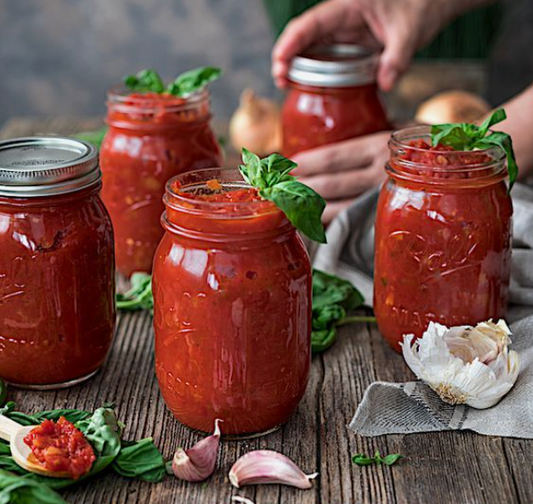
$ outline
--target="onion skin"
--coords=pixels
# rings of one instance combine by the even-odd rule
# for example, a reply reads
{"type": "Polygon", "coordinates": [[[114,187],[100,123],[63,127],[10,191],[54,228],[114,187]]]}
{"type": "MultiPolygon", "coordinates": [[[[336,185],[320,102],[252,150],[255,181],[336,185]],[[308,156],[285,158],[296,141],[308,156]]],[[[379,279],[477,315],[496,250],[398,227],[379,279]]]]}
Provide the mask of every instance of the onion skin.
{"type": "Polygon", "coordinates": [[[454,90],[440,93],[425,101],[418,107],[415,118],[416,122],[427,124],[439,124],[454,123],[475,122],[481,119],[490,112],[491,107],[484,99],[477,95],[466,91],[454,90]]]}
{"type": "Polygon", "coordinates": [[[274,102],[265,98],[257,97],[253,90],[247,88],[241,93],[240,105],[231,118],[229,128],[231,145],[239,152],[244,147],[262,157],[281,150],[282,144],[282,132],[281,113],[278,105],[274,102]]]}

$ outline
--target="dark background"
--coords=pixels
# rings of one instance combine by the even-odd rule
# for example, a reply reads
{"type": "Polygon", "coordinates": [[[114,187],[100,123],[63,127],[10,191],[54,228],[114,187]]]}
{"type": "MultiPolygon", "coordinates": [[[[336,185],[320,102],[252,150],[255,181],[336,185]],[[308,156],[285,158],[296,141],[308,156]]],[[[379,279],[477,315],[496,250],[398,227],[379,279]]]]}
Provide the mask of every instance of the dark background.
{"type": "MultiPolygon", "coordinates": [[[[241,90],[248,85],[263,95],[282,97],[275,90],[270,77],[270,52],[278,26],[270,25],[262,0],[0,0],[0,124],[13,115],[104,115],[105,91],[124,75],[151,66],[169,79],[183,71],[199,65],[217,65],[225,70],[224,78],[212,86],[215,112],[219,119],[227,119],[236,106],[241,90]]],[[[472,89],[488,97],[493,104],[498,104],[533,80],[533,0],[509,0],[503,3],[501,22],[489,59],[418,60],[413,72],[402,82],[391,101],[397,117],[409,116],[415,102],[438,89],[459,88],[472,89]]],[[[455,39],[460,47],[460,35],[452,34],[455,39]]]]}

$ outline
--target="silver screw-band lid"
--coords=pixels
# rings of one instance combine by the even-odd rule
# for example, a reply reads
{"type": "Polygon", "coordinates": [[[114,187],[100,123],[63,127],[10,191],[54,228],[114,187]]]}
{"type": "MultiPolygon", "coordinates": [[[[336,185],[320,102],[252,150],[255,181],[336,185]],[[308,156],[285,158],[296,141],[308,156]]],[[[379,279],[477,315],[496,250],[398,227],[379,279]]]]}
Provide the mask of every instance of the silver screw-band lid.
{"type": "Polygon", "coordinates": [[[98,161],[98,150],[94,145],[77,139],[62,137],[27,137],[0,141],[0,196],[11,197],[38,197],[58,195],[77,191],[91,186],[98,183],[101,177],[98,161]]]}
{"type": "Polygon", "coordinates": [[[375,83],[379,54],[361,46],[346,44],[333,44],[316,46],[296,57],[292,61],[288,76],[291,81],[301,84],[320,87],[349,87],[375,83]]]}

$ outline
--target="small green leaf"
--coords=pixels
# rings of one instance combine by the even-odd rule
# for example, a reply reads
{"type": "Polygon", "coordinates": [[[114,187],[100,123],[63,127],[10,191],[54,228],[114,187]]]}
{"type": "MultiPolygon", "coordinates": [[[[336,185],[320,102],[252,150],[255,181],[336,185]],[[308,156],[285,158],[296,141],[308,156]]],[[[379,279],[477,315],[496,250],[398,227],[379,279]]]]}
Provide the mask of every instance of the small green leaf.
{"type": "Polygon", "coordinates": [[[359,466],[366,466],[375,464],[379,466],[383,464],[388,466],[392,465],[402,458],[404,457],[399,453],[387,455],[384,457],[382,457],[379,451],[376,451],[373,457],[369,457],[361,453],[356,454],[351,458],[353,463],[359,466]]]}
{"type": "Polygon", "coordinates": [[[394,464],[403,457],[401,454],[397,453],[395,454],[390,454],[382,458],[381,459],[382,463],[388,466],[390,466],[394,464]]]}
{"type": "Polygon", "coordinates": [[[124,83],[127,88],[132,91],[162,93],[165,89],[164,84],[159,74],[155,70],[149,69],[139,71],[136,75],[129,75],[124,78],[124,83]]]}
{"type": "Polygon", "coordinates": [[[483,122],[479,128],[478,133],[478,138],[484,138],[491,126],[498,123],[503,121],[507,118],[506,113],[504,109],[500,108],[495,111],[483,122]]]}
{"type": "Polygon", "coordinates": [[[150,274],[138,272],[131,275],[131,287],[125,294],[117,293],[116,298],[117,309],[122,310],[132,311],[144,309],[145,310],[152,310],[153,306],[152,279],[150,274]]]}
{"type": "Polygon", "coordinates": [[[293,225],[311,239],[320,243],[326,243],[327,241],[321,217],[326,205],[324,199],[311,188],[293,179],[280,182],[270,187],[260,190],[260,195],[264,198],[273,202],[284,212],[286,216],[293,225]]]}
{"type": "Polygon", "coordinates": [[[482,149],[485,149],[493,147],[500,147],[504,152],[507,159],[507,167],[509,178],[509,189],[510,191],[518,176],[518,170],[511,137],[507,134],[500,132],[494,132],[475,143],[475,147],[482,149]]]}
{"type": "Polygon", "coordinates": [[[189,95],[204,88],[209,83],[219,78],[223,71],[219,68],[205,66],[207,67],[201,67],[185,72],[179,76],[171,83],[167,87],[166,91],[170,94],[182,97],[183,96],[189,95]]]}
{"type": "Polygon", "coordinates": [[[152,438],[147,438],[134,442],[122,442],[122,448],[120,452],[113,462],[112,466],[113,470],[125,477],[138,479],[151,482],[158,482],[163,480],[166,474],[166,464],[161,454],[153,442],[152,438]]]}
{"type": "Polygon", "coordinates": [[[355,454],[352,458],[352,462],[357,465],[360,466],[366,466],[371,465],[375,463],[375,461],[373,457],[369,457],[362,453],[357,453],[359,454],[355,454]]]}

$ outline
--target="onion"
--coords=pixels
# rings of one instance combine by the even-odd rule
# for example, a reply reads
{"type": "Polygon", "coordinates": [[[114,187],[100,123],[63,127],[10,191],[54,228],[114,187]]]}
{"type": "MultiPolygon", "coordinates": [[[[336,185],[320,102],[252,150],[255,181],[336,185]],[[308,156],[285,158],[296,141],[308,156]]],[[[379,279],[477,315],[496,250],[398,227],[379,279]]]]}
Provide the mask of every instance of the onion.
{"type": "Polygon", "coordinates": [[[454,90],[437,94],[424,102],[418,107],[415,118],[417,122],[428,124],[435,124],[465,122],[474,122],[482,118],[491,110],[490,105],[482,98],[475,94],[466,91],[454,90]]]}
{"type": "Polygon", "coordinates": [[[240,105],[231,118],[229,129],[231,142],[234,148],[239,151],[244,147],[262,157],[280,151],[282,139],[281,130],[281,114],[279,108],[276,103],[265,98],[257,97],[253,90],[249,89],[245,89],[241,94],[240,105]]]}

